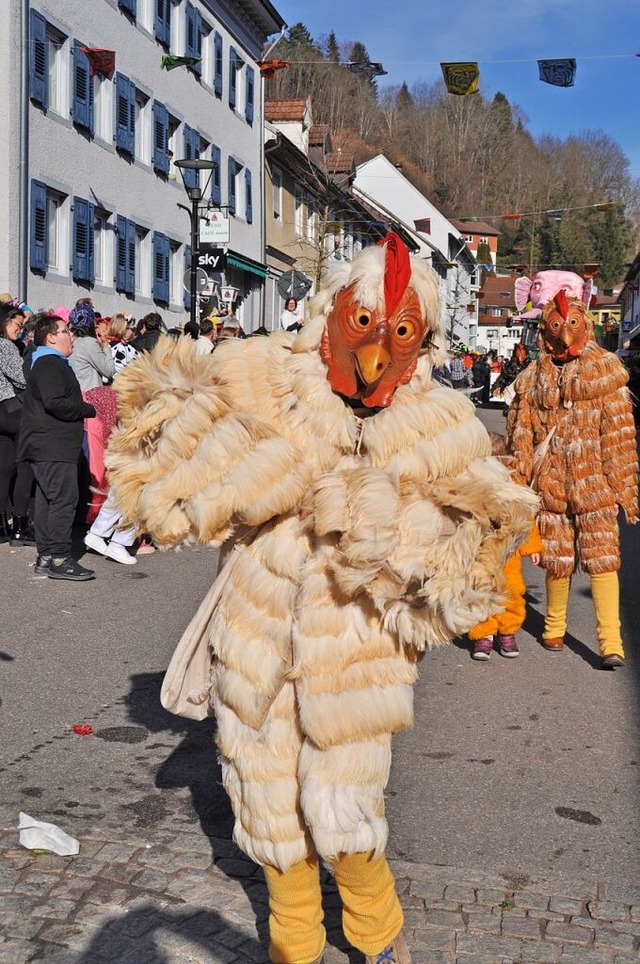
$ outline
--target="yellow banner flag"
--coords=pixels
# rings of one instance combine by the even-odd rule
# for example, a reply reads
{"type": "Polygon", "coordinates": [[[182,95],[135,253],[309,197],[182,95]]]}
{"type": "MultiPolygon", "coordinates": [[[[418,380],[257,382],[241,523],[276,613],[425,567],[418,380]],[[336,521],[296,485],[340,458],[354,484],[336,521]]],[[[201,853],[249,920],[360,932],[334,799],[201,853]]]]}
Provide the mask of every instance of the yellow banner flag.
{"type": "Polygon", "coordinates": [[[479,71],[477,62],[454,62],[440,64],[447,89],[450,93],[458,95],[465,95],[477,92],[479,80],[479,71]]]}

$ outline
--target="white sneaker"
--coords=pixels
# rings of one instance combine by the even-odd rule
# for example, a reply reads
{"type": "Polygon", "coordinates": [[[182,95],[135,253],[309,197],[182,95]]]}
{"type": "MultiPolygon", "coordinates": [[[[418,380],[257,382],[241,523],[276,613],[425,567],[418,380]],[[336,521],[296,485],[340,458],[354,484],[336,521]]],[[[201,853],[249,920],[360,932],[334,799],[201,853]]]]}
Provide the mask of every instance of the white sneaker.
{"type": "Polygon", "coordinates": [[[85,546],[89,549],[95,552],[103,555],[107,555],[108,544],[103,538],[89,531],[85,536],[84,539],[85,546]]]}
{"type": "Polygon", "coordinates": [[[106,547],[105,553],[106,557],[123,564],[128,565],[136,564],[137,561],[135,556],[130,555],[125,546],[112,542],[110,542],[106,547]]]}

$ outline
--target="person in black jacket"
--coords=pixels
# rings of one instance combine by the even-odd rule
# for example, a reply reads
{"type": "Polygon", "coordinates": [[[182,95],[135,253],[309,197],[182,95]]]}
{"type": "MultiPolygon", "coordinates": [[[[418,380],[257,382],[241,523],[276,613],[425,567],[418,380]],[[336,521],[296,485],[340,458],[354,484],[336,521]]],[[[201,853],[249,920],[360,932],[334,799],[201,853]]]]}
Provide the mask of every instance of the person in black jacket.
{"type": "Polygon", "coordinates": [[[164,324],[161,315],[157,312],[151,312],[139,321],[140,331],[132,341],[131,344],[138,353],[149,352],[154,349],[164,329],[164,324]]]}
{"type": "Polygon", "coordinates": [[[65,321],[52,313],[44,313],[35,319],[34,336],[35,348],[26,380],[17,460],[30,462],[37,483],[34,520],[38,554],[34,571],[52,578],[82,581],[94,578],[95,573],[78,564],[71,555],[72,528],[78,499],[78,465],[82,444],[84,419],[96,416],[96,409],[84,402],[78,381],[68,361],[73,349],[73,337],[65,321]]]}

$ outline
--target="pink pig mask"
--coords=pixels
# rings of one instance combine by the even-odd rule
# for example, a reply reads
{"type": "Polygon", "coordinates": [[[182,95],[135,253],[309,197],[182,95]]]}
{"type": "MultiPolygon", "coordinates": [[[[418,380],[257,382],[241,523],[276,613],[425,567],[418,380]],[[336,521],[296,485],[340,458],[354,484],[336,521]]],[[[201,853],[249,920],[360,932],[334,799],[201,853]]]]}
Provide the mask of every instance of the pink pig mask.
{"type": "Polygon", "coordinates": [[[521,313],[520,317],[534,319],[539,318],[542,312],[542,308],[548,301],[552,300],[559,291],[564,291],[569,299],[573,298],[582,301],[586,308],[589,307],[592,289],[592,281],[584,279],[574,272],[558,270],[546,270],[537,273],[532,280],[525,276],[517,279],[515,283],[515,300],[517,309],[521,313]],[[533,307],[528,311],[522,311],[530,300],[533,307]]]}

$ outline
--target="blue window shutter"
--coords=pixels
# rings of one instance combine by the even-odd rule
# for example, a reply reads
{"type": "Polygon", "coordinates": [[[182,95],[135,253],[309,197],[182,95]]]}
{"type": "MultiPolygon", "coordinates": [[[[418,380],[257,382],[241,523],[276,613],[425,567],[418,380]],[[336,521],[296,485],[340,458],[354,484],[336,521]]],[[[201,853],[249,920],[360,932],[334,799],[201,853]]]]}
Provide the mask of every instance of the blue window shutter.
{"type": "Polygon", "coordinates": [[[196,51],[196,9],[192,3],[187,0],[186,11],[186,33],[185,52],[186,56],[193,57],[197,56],[196,51]]]}
{"type": "MultiPolygon", "coordinates": [[[[192,257],[190,245],[184,245],[184,261],[185,277],[190,270],[192,257]]],[[[191,303],[190,287],[188,283],[185,289],[183,283],[184,293],[184,297],[183,299],[185,310],[190,311],[191,303]]]]}
{"type": "Polygon", "coordinates": [[[126,225],[126,250],[127,254],[126,277],[127,286],[124,291],[133,296],[135,292],[135,253],[136,225],[131,221],[127,220],[126,225]]]}
{"type": "Polygon", "coordinates": [[[237,54],[235,48],[230,47],[229,56],[229,106],[235,110],[236,102],[236,91],[237,87],[236,68],[237,54]]]}
{"type": "Polygon", "coordinates": [[[30,236],[30,266],[33,270],[42,272],[46,271],[47,256],[46,187],[42,182],[31,180],[30,236]]]}
{"type": "Polygon", "coordinates": [[[116,225],[116,244],[117,250],[116,255],[116,288],[120,291],[126,292],[127,288],[127,220],[121,216],[117,216],[116,225]]]}
{"type": "Polygon", "coordinates": [[[236,174],[236,160],[231,156],[229,156],[228,163],[228,209],[230,215],[235,215],[236,209],[236,186],[235,182],[236,174]]]}
{"type": "Polygon", "coordinates": [[[135,19],[136,15],[136,8],[137,4],[136,0],[118,0],[118,6],[123,10],[128,13],[131,17],[135,19]]]}
{"type": "MultiPolygon", "coordinates": [[[[184,158],[190,160],[194,160],[198,158],[199,154],[199,142],[200,140],[198,132],[185,123],[183,133],[184,158]]],[[[196,170],[183,169],[182,173],[186,187],[191,188],[196,187],[198,179],[196,170]]]]}
{"type": "Polygon", "coordinates": [[[168,48],[170,45],[170,22],[171,0],[155,0],[154,33],[156,40],[168,48]]]}
{"type": "Polygon", "coordinates": [[[95,281],[94,272],[93,244],[94,238],[94,206],[91,202],[74,196],[73,203],[73,260],[72,269],[74,279],[91,283],[95,281]]]}
{"type": "Polygon", "coordinates": [[[30,52],[29,75],[29,87],[30,97],[45,108],[47,104],[48,53],[47,30],[46,20],[36,11],[30,10],[30,52]]]}
{"type": "Polygon", "coordinates": [[[214,35],[214,89],[216,97],[221,98],[223,93],[223,40],[221,34],[216,31],[214,35]]]}
{"type": "Polygon", "coordinates": [[[133,156],[135,152],[135,125],[136,103],[136,90],[134,82],[129,80],[129,153],[133,156]]]}
{"type": "Polygon", "coordinates": [[[253,219],[252,187],[252,178],[251,171],[245,167],[245,195],[246,207],[245,214],[247,223],[252,223],[253,219]]]}
{"type": "Polygon", "coordinates": [[[211,159],[214,165],[211,174],[211,199],[216,205],[221,205],[222,201],[221,178],[221,149],[215,145],[211,146],[211,159]]]}
{"type": "Polygon", "coordinates": [[[73,99],[72,114],[74,124],[93,133],[93,85],[90,73],[88,57],[82,51],[80,42],[75,40],[73,50],[73,99]]]}
{"type": "Polygon", "coordinates": [[[131,97],[132,89],[135,97],[135,90],[128,77],[118,72],[116,76],[116,146],[129,154],[133,154],[135,140],[132,135],[135,122],[135,104],[131,104],[131,97]]]}
{"type": "Polygon", "coordinates": [[[246,121],[250,124],[253,124],[254,112],[254,88],[255,84],[254,77],[254,69],[248,65],[245,68],[246,97],[245,114],[246,121]]]}
{"type": "Polygon", "coordinates": [[[153,166],[155,170],[161,173],[168,174],[169,170],[168,145],[168,132],[169,118],[168,111],[165,105],[158,101],[153,101],[153,166]]]}
{"type": "Polygon", "coordinates": [[[153,236],[153,296],[156,301],[169,304],[169,271],[170,243],[168,238],[161,233],[155,232],[153,236]]]}

